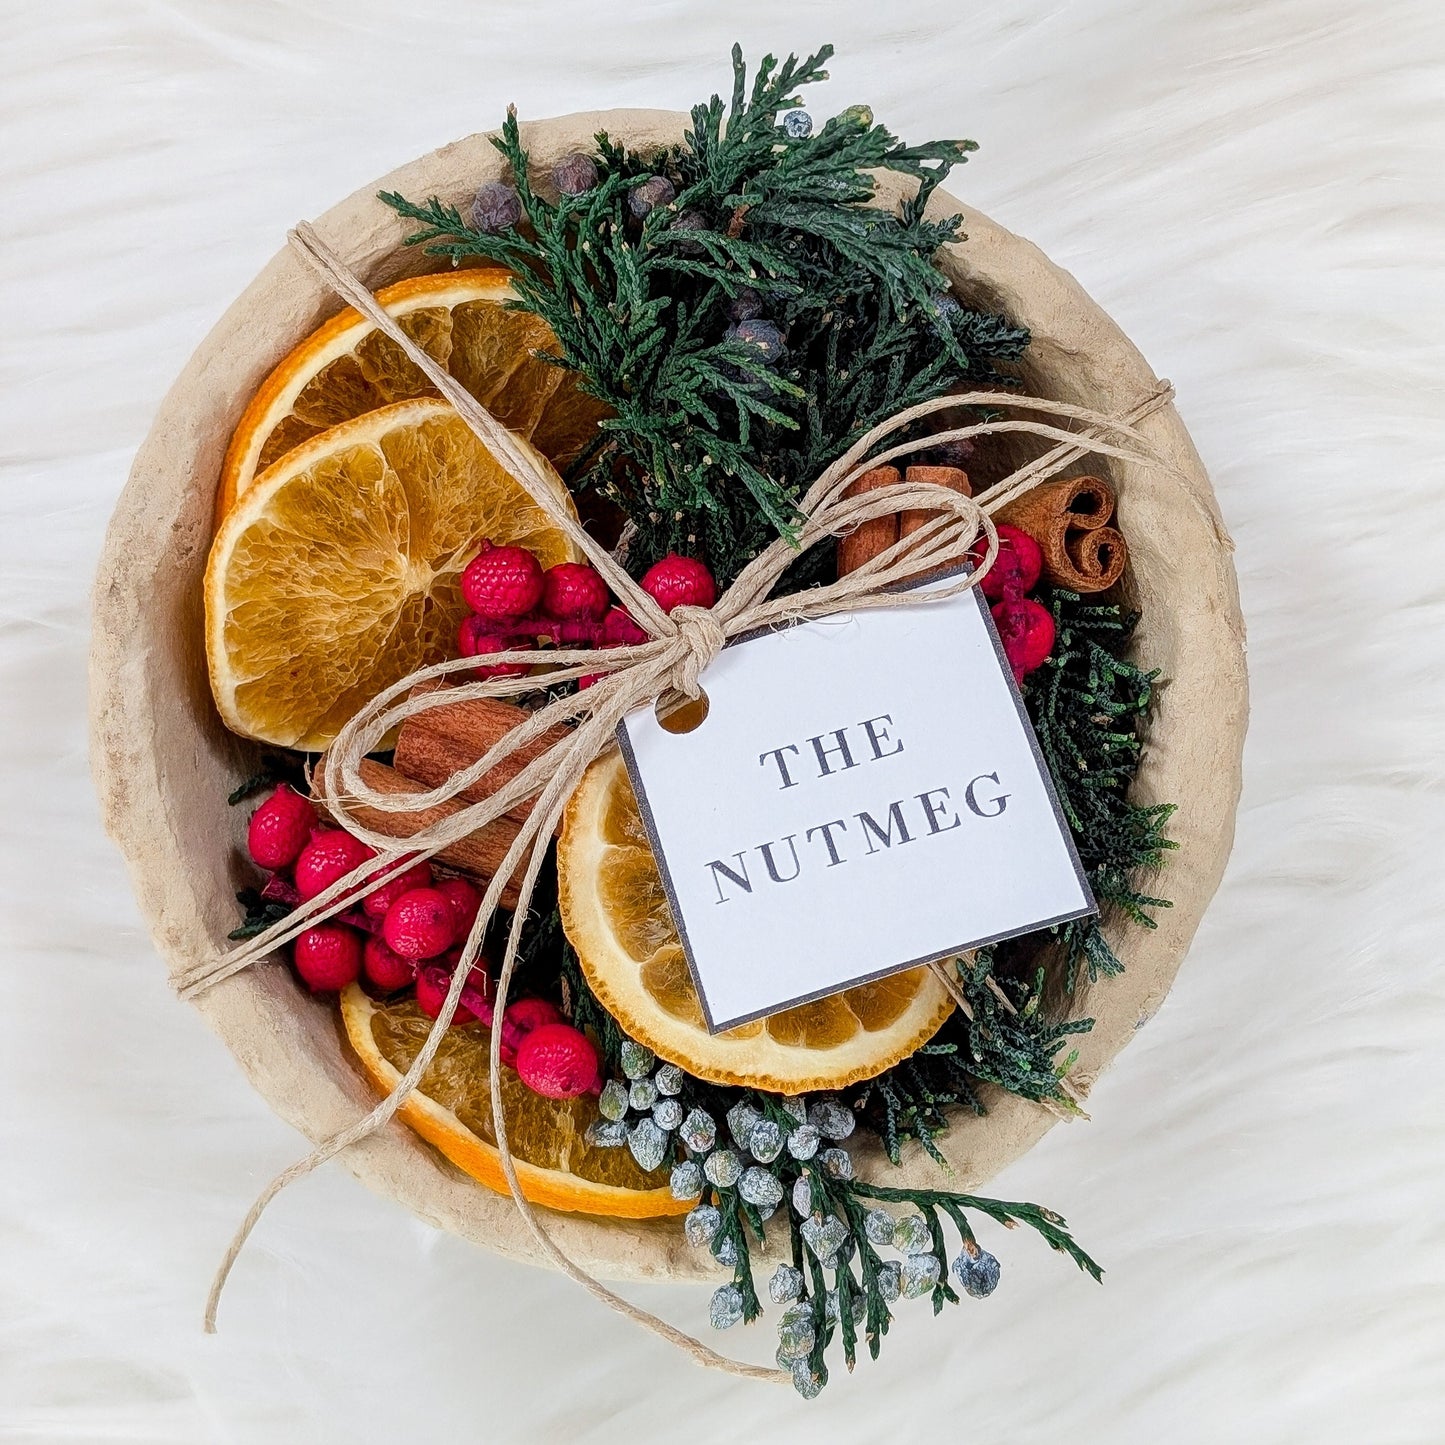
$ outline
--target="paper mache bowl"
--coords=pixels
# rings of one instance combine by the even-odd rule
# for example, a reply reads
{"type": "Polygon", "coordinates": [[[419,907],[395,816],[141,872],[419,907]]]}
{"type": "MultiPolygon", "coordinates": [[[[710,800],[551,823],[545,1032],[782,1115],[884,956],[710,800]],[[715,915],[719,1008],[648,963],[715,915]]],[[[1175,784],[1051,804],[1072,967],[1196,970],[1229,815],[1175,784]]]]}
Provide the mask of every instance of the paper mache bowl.
{"type": "MultiPolygon", "coordinates": [[[[228,789],[254,769],[254,750],[222,726],[208,688],[200,582],[211,540],[216,476],[241,409],[276,362],[341,304],[294,252],[282,248],[232,305],[189,361],[163,403],[114,512],[96,584],[90,690],[93,764],[107,827],[126,857],[143,914],[172,973],[225,951],[235,916],[232,891],[244,883],[244,810],[227,808],[228,789]]],[[[1162,407],[1140,424],[1142,432],[1172,470],[1100,461],[1117,494],[1119,523],[1131,543],[1127,586],[1144,617],[1134,645],[1140,662],[1162,676],[1134,798],[1176,802],[1164,890],[1174,906],[1159,913],[1157,928],[1110,932],[1127,971],[1077,993],[1072,1007],[1096,1018],[1069,1078],[1083,1093],[1162,1004],[1219,880],[1231,846],[1247,708],[1242,624],[1229,542],[1205,471],[1173,406],[1162,407]]],[[[1032,245],[939,190],[930,208],[965,215],[966,242],[947,247],[939,262],[961,298],[1003,309],[1032,331],[1023,384],[1031,393],[1119,415],[1158,385],[1145,359],[1076,281],[1032,245]]],[[[284,968],[250,968],[198,997],[197,1006],[274,1111],[314,1142],[347,1126],[376,1101],[343,1042],[332,1007],[307,995],[284,968]]],[[[429,1222],[512,1257],[539,1260],[541,1255],[511,1200],[472,1182],[408,1129],[394,1123],[341,1156],[357,1178],[429,1222]]],[[[372,289],[442,264],[402,244],[404,226],[375,197],[383,189],[459,202],[500,173],[501,158],[481,133],[421,157],[335,206],[315,226],[372,289]]],[[[592,1272],[610,1278],[693,1278],[713,1274],[712,1260],[687,1246],[675,1222],[548,1214],[548,1226],[561,1247],[592,1272]]],[[[1028,1101],[985,1087],[986,1114],[959,1116],[939,1143],[956,1173],[949,1187],[972,1189],[1027,1152],[1058,1120],[1028,1101]]],[[[602,130],[636,148],[677,140],[687,117],[665,111],[611,111],[526,123],[521,134],[540,172],[602,130]]],[[[914,1146],[887,1182],[925,1184],[939,1179],[937,1166],[914,1146]]],[[[876,1143],[856,1148],[860,1174],[885,1163],[876,1143]]],[[[879,201],[897,200],[896,178],[883,179],[879,201]]]]}

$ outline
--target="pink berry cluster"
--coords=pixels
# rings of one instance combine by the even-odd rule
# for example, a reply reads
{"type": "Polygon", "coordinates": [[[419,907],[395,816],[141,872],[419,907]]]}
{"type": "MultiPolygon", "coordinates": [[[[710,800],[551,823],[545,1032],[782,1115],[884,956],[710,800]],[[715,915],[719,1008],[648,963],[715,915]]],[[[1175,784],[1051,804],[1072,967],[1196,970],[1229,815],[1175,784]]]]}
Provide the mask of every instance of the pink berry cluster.
{"type": "MultiPolygon", "coordinates": [[[[992,606],[991,613],[1015,679],[1020,683],[1049,657],[1055,643],[1055,625],[1052,615],[1042,604],[1026,596],[1040,581],[1043,564],[1042,550],[1036,540],[1027,533],[1006,523],[998,523],[999,549],[995,562],[979,585],[992,606]]],[[[981,544],[974,556],[981,558],[983,551],[981,544]]]]}
{"type": "MultiPolygon", "coordinates": [[[[460,656],[481,658],[504,651],[531,651],[544,641],[567,648],[621,646],[645,642],[648,637],[624,608],[615,604],[604,580],[590,564],[566,562],[544,569],[536,556],[525,548],[486,543],[461,574],[460,589],[470,611],[457,631],[460,656]]],[[[713,576],[702,562],[671,553],[649,569],[639,583],[667,612],[680,605],[711,607],[718,596],[713,576]]],[[[525,675],[527,664],[481,664],[473,673],[479,680],[525,675]]]]}
{"type": "MultiPolygon", "coordinates": [[[[382,885],[359,889],[344,913],[299,933],[292,946],[292,962],[298,976],[314,992],[336,991],[361,980],[385,995],[413,986],[418,1007],[431,1018],[438,1017],[483,898],[466,878],[436,876],[429,862],[421,859],[382,885]]],[[[254,863],[272,873],[260,896],[289,905],[308,901],[377,855],[374,850],[342,829],[323,825],[312,803],[283,783],[256,809],[248,825],[248,850],[254,863]]],[[[501,1055],[534,1091],[556,1099],[601,1090],[601,1063],[592,1040],[566,1023],[555,1007],[542,999],[519,999],[504,1010],[501,1055]]],[[[452,1025],[493,1024],[492,983],[484,962],[472,965],[452,1025]]]]}

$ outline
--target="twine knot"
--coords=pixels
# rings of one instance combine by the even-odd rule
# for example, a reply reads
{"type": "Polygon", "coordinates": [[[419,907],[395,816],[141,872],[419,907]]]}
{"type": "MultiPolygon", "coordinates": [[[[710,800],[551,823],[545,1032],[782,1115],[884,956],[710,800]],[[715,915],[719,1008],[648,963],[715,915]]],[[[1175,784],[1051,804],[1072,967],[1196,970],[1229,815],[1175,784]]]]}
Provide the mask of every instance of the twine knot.
{"type": "Polygon", "coordinates": [[[676,642],[682,653],[676,663],[673,678],[674,686],[687,697],[696,699],[700,694],[699,675],[716,657],[726,644],[727,636],[715,612],[710,609],[691,605],[679,605],[669,615],[676,628],[676,642]]]}

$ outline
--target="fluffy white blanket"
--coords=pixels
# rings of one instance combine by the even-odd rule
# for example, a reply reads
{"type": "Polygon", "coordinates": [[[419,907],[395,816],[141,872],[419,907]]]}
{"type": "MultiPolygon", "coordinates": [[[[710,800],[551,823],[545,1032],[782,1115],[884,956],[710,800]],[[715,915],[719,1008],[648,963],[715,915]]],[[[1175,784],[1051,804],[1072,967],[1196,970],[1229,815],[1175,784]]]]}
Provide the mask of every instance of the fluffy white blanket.
{"type": "MultiPolygon", "coordinates": [[[[1439,708],[1445,695],[1440,334],[1444,23],[1431,0],[1004,0],[1001,4],[634,0],[625,7],[570,0],[80,1],[10,8],[0,60],[5,222],[1,232],[0,698],[4,735],[0,1236],[0,1441],[198,1442],[769,1440],[1383,1445],[1445,1436],[1445,1092],[1441,1083],[1439,708]],[[753,55],[833,39],[841,52],[820,110],[864,99],[907,137],[968,134],[984,144],[957,189],[1073,269],[1176,385],[1234,533],[1251,636],[1255,707],[1238,847],[1228,878],[1168,1005],[1092,1096],[1093,1123],[1059,1129],[996,1187],[1061,1209],[1110,1271],[1101,1289],[1020,1234],[1006,1239],[1004,1288],[937,1321],[904,1309],[883,1357],[815,1402],[701,1373],[564,1282],[439,1236],[330,1170],[276,1206],[237,1272],[216,1339],[199,1334],[201,1298],[218,1252],[259,1184],[299,1149],[195,1015],[169,995],[88,791],[83,723],[87,585],[109,510],[160,394],[212,320],[280,242],[284,229],[413,154],[496,121],[509,100],[531,115],[622,104],[685,105],[721,84],[734,37],[753,55]]],[[[637,1297],[697,1329],[704,1291],[653,1287],[637,1297]]],[[[767,1354],[766,1327],[724,1343],[767,1354]]]]}

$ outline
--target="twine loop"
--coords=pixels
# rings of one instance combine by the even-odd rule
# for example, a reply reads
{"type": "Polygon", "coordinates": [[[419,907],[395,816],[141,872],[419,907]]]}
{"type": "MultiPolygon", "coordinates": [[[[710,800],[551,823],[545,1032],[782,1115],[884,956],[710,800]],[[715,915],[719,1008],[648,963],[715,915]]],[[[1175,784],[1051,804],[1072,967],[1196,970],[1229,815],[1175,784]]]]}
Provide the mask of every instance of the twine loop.
{"type": "Polygon", "coordinates": [[[685,604],[674,608],[670,615],[677,628],[677,643],[684,651],[675,666],[672,682],[677,691],[691,699],[697,698],[701,691],[699,680],[701,672],[715,659],[727,642],[727,634],[711,609],[685,604]]]}
{"type": "MultiPolygon", "coordinates": [[[[446,783],[422,793],[384,794],[363,782],[359,764],[404,719],[461,700],[534,694],[544,680],[527,676],[471,681],[475,659],[453,659],[425,667],[384,690],[343,726],[312,780],[317,802],[379,854],[261,934],[221,957],[200,961],[175,979],[182,996],[194,996],[249,967],[318,922],[345,910],[359,887],[377,887],[528,801],[532,806],[487,888],[439,1013],[415,1059],[389,1096],[274,1179],[250,1208],[219,1267],[208,1299],[205,1328],[212,1331],[221,1291],[239,1252],[269,1201],[288,1184],[386,1125],[421,1081],[446,1034],[507,882],[516,880],[518,894],[495,987],[494,1012],[503,1015],[534,888],[567,801],[589,765],[612,746],[621,719],[672,691],[698,698],[702,675],[730,639],[759,630],[866,608],[909,606],[957,594],[979,583],[998,555],[998,535],[990,514],[1091,452],[1172,472],[1134,425],[1169,402],[1173,388],[1164,381],[1121,417],[1007,392],[980,391],[942,397],[906,409],[873,428],[821,473],[800,501],[796,536],[779,538],[744,568],[711,609],[682,605],[668,615],[576,520],[555,481],[499,422],[405,332],[306,222],[288,237],[296,251],[338,295],[399,346],[546,516],[594,566],[646,636],[641,643],[608,649],[548,651],[546,685],[589,678],[590,685],[554,698],[446,783]],[[1012,432],[1043,438],[1051,448],[975,499],[932,484],[905,482],[848,497],[848,486],[866,470],[942,443],[1012,432]],[[857,569],[829,585],[774,599],[772,590],[802,550],[904,509],[928,514],[920,526],[857,569]],[[356,808],[412,813],[454,800],[507,757],[558,728],[560,738],[482,801],[462,804],[403,841],[368,829],[353,816],[356,808]],[[985,408],[991,419],[877,448],[904,429],[937,411],[985,408]],[[974,568],[924,592],[900,585],[957,563],[967,552],[979,558],[974,568]],[[417,684],[451,676],[463,680],[444,690],[417,689],[417,684]],[[1001,407],[1026,413],[1022,418],[995,415],[1001,407]]],[[[490,1091],[496,1147],[515,1205],[544,1255],[599,1300],[675,1345],[703,1365],[748,1378],[789,1381],[783,1371],[736,1362],[609,1290],[561,1250],[522,1192],[509,1142],[501,1092],[500,1027],[490,1037],[490,1091]]],[[[536,665],[537,651],[489,653],[488,663],[536,665]]]]}

